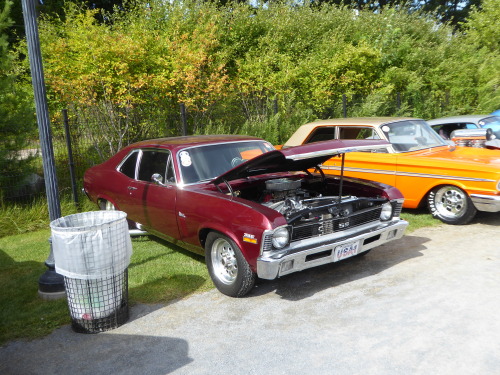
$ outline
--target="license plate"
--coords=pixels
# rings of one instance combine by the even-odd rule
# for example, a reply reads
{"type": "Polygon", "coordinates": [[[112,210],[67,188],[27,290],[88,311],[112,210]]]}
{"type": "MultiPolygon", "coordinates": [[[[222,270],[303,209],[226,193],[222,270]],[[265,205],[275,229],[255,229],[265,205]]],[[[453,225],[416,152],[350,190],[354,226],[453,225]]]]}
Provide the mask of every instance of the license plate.
{"type": "Polygon", "coordinates": [[[354,242],[341,245],[335,247],[334,252],[334,262],[338,261],[354,256],[358,254],[359,245],[359,241],[354,242]]]}

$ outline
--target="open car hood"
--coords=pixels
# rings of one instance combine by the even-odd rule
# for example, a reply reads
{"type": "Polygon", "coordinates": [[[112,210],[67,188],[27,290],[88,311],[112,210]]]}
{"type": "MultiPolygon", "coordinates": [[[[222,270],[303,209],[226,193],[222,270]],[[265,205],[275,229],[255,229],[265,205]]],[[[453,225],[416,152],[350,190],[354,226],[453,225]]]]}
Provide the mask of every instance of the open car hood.
{"type": "Polygon", "coordinates": [[[223,174],[211,181],[212,183],[217,184],[224,182],[257,175],[272,173],[294,171],[304,171],[317,166],[334,156],[349,152],[361,151],[386,148],[390,143],[384,140],[330,140],[292,147],[287,148],[280,150],[274,150],[260,155],[239,165],[223,174]]]}

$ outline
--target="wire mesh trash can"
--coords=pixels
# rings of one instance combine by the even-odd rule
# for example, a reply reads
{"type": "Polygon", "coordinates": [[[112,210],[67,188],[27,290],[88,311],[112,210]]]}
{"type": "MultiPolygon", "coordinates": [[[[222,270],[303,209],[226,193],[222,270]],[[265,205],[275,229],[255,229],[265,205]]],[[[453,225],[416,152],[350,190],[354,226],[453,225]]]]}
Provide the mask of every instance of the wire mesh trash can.
{"type": "Polygon", "coordinates": [[[64,276],[69,309],[72,320],[72,327],[74,331],[84,333],[97,333],[116,328],[126,322],[129,316],[128,299],[128,268],[132,251],[132,247],[125,213],[120,211],[94,211],[65,216],[50,223],[56,272],[64,276]]]}

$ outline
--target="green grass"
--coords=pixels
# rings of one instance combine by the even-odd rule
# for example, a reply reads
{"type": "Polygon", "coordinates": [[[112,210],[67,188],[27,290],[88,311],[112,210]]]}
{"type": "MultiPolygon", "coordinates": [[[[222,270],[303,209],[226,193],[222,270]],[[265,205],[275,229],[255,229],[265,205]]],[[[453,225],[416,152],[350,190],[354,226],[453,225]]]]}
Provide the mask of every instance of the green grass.
{"type": "MultiPolygon", "coordinates": [[[[41,300],[38,296],[38,279],[46,270],[44,263],[49,253],[49,244],[50,230],[42,230],[34,232],[0,238],[0,307],[0,346],[13,339],[31,339],[45,336],[60,326],[71,323],[66,300],[49,301],[41,300]]],[[[146,303],[163,303],[182,298],[194,293],[212,289],[213,285],[206,269],[203,257],[194,255],[166,242],[146,237],[133,238],[133,253],[129,270],[129,304],[146,303]]]]}
{"type": "Polygon", "coordinates": [[[440,225],[443,223],[440,220],[433,218],[431,214],[429,214],[427,210],[421,209],[415,210],[403,210],[402,215],[401,213],[401,218],[408,221],[409,225],[406,231],[407,235],[408,234],[418,229],[426,227],[430,227],[440,225]]]}
{"type": "MultiPolygon", "coordinates": [[[[26,233],[46,228],[48,228],[48,222],[49,214],[47,202],[46,198],[41,198],[29,204],[3,204],[0,203],[0,238],[16,234],[26,233]]],[[[62,216],[64,216],[78,212],[74,202],[69,197],[62,197],[60,203],[62,216]]],[[[95,205],[85,197],[80,197],[81,203],[80,211],[89,211],[98,209],[95,205]]]]}
{"type": "MultiPolygon", "coordinates": [[[[60,326],[71,323],[66,300],[48,301],[41,300],[38,295],[38,279],[46,270],[44,263],[49,253],[49,242],[50,232],[47,219],[41,216],[42,208],[27,213],[20,212],[11,219],[19,224],[29,222],[30,217],[37,220],[32,227],[45,229],[27,233],[29,226],[18,227],[21,233],[0,238],[0,336],[0,345],[15,339],[31,339],[45,336],[60,326]]],[[[171,301],[183,298],[194,293],[210,290],[213,286],[202,257],[191,253],[167,242],[151,237],[133,237],[133,253],[129,270],[129,304],[146,303],[158,303],[165,304],[171,301]]],[[[423,211],[405,210],[401,216],[410,223],[407,233],[423,227],[435,226],[442,223],[423,211]]]]}

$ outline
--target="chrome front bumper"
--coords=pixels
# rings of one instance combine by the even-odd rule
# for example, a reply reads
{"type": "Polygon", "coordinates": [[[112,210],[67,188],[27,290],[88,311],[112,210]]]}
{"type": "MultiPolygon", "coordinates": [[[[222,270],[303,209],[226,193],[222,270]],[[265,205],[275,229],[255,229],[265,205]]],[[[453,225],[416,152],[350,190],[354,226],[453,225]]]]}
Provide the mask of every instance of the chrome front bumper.
{"type": "Polygon", "coordinates": [[[500,212],[500,196],[489,195],[471,194],[470,196],[473,203],[477,210],[481,211],[492,212],[500,212]]]}
{"type": "Polygon", "coordinates": [[[325,264],[334,262],[334,250],[336,246],[353,243],[359,240],[358,254],[396,239],[400,239],[404,234],[408,222],[404,220],[398,220],[385,223],[381,223],[377,225],[369,224],[338,233],[334,233],[329,235],[307,239],[293,243],[285,250],[264,252],[257,260],[257,274],[259,278],[271,280],[284,275],[325,264]]]}

